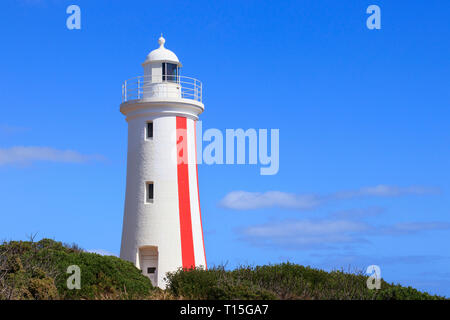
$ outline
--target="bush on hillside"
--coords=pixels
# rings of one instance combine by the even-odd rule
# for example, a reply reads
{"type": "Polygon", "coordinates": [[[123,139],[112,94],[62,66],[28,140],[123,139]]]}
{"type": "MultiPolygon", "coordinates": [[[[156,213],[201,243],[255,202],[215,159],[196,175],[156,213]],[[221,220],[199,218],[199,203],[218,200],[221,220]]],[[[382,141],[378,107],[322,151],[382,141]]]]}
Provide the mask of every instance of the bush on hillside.
{"type": "Polygon", "coordinates": [[[175,297],[189,299],[319,299],[352,299],[365,300],[369,299],[396,300],[406,300],[439,299],[440,297],[432,296],[409,287],[389,284],[382,280],[381,290],[369,290],[366,284],[368,277],[361,274],[346,273],[341,271],[325,272],[325,271],[288,263],[253,267],[244,266],[228,272],[222,267],[218,267],[207,270],[198,269],[186,270],[179,269],[177,272],[169,273],[167,277],[169,290],[175,297]]]}
{"type": "Polygon", "coordinates": [[[230,277],[228,272],[221,268],[205,270],[198,268],[196,269],[186,270],[180,269],[176,272],[167,274],[168,287],[170,292],[177,297],[185,299],[204,299],[215,300],[238,299],[276,299],[276,295],[269,291],[262,288],[247,280],[230,277]]]}
{"type": "Polygon", "coordinates": [[[18,241],[4,242],[0,247],[0,299],[101,299],[116,298],[129,299],[145,297],[149,295],[152,287],[148,278],[142,275],[140,270],[131,263],[112,256],[103,256],[93,253],[84,252],[76,246],[70,246],[48,239],[44,239],[38,242],[26,241],[18,241]],[[76,265],[80,267],[81,273],[81,290],[68,290],[67,285],[67,280],[70,275],[65,272],[70,265],[76,265]]]}

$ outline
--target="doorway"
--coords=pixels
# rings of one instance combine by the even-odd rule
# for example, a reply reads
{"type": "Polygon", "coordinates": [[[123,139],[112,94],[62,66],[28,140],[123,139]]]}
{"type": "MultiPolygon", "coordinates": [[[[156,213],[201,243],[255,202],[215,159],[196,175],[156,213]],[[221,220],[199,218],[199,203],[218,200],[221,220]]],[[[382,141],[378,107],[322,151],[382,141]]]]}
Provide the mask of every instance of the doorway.
{"type": "Polygon", "coordinates": [[[158,252],[157,247],[148,247],[140,248],[139,253],[140,251],[140,266],[143,274],[147,276],[150,279],[153,286],[157,286],[158,272],[158,252]]]}

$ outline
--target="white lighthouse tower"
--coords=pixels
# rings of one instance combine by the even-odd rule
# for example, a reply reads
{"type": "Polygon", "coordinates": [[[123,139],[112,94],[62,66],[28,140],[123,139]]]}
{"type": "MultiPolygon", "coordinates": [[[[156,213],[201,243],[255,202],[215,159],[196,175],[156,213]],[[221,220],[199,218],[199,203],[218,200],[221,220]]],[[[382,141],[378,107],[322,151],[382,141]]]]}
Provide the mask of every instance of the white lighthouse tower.
{"type": "Polygon", "coordinates": [[[159,40],[159,48],[150,52],[142,65],[145,75],[125,81],[122,87],[122,103],[119,110],[126,116],[128,124],[128,148],[126,190],[121,249],[120,257],[133,263],[147,275],[155,286],[165,287],[164,279],[166,272],[175,271],[180,267],[187,268],[202,266],[206,269],[206,262],[199,199],[196,147],[196,121],[205,108],[202,102],[202,84],[198,80],[180,75],[181,63],[173,52],[164,47],[165,39],[161,36],[159,40]]]}

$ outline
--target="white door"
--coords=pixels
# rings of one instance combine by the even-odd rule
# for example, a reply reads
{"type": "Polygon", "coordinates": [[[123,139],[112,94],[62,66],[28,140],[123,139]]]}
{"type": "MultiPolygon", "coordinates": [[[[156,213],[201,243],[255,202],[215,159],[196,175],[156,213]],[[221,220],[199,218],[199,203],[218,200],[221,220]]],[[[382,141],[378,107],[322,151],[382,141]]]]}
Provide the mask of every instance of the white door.
{"type": "Polygon", "coordinates": [[[141,268],[143,274],[150,278],[151,282],[153,286],[157,286],[157,275],[158,259],[157,255],[142,255],[142,259],[141,268]]]}

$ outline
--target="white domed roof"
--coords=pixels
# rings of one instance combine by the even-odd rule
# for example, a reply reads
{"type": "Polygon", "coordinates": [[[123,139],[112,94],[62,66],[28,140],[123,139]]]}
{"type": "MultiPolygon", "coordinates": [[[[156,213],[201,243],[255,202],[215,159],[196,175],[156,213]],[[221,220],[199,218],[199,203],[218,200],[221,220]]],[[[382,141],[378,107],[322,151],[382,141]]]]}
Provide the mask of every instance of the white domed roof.
{"type": "Polygon", "coordinates": [[[181,66],[181,64],[177,56],[172,51],[167,49],[164,47],[165,39],[161,36],[158,41],[158,42],[160,46],[159,48],[152,51],[147,55],[146,59],[143,64],[145,64],[157,62],[167,62],[174,63],[180,66],[181,66]]]}

